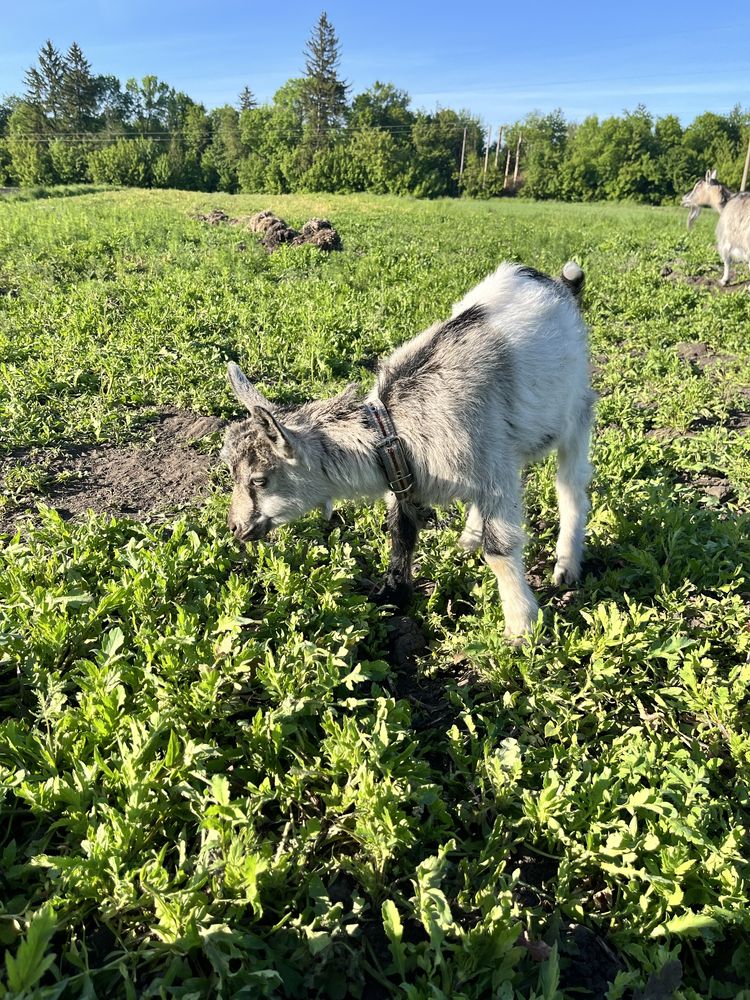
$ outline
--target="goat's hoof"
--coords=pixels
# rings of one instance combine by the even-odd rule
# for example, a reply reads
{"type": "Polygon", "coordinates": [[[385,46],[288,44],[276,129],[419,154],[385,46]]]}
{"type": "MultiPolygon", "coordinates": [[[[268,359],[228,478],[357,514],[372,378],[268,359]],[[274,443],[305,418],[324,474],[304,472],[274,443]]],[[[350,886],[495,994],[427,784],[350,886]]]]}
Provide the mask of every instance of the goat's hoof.
{"type": "Polygon", "coordinates": [[[506,611],[506,622],[504,636],[507,642],[514,648],[520,648],[530,641],[539,616],[538,606],[532,605],[523,609],[519,609],[514,615],[511,611],[509,618],[506,611]]]}
{"type": "Polygon", "coordinates": [[[401,581],[391,581],[386,579],[374,587],[369,596],[370,600],[377,605],[391,605],[401,610],[406,610],[410,605],[413,594],[412,584],[401,581]]]}
{"type": "Polygon", "coordinates": [[[580,571],[578,568],[567,566],[558,562],[555,567],[553,573],[553,581],[554,585],[560,587],[564,586],[571,587],[578,583],[580,576],[580,571]]]}

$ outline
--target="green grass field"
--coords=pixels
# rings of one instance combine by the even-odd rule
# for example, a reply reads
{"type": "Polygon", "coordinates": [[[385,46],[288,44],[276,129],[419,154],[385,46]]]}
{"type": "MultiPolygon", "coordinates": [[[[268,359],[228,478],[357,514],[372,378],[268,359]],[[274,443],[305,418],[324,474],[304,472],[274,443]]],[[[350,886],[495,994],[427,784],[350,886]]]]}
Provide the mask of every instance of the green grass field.
{"type": "MultiPolygon", "coordinates": [[[[400,998],[750,998],[750,702],[750,435],[749,289],[720,290],[711,216],[687,235],[683,211],[607,205],[427,202],[369,197],[254,197],[129,190],[32,201],[0,199],[0,601],[0,903],[0,997],[400,998]],[[506,647],[493,573],[457,546],[463,512],[449,509],[420,537],[417,594],[407,619],[370,604],[366,593],[388,563],[382,507],[341,506],[330,525],[314,514],[242,553],[225,530],[229,477],[212,470],[203,498],[181,510],[134,518],[99,513],[65,521],[53,509],[61,490],[88,485],[70,456],[116,454],[148,438],[164,408],[228,417],[239,412],[225,382],[226,361],[238,360],[273,400],[296,401],[371,380],[372,361],[435,320],[503,258],[557,272],[570,256],[582,262],[599,404],[586,576],[576,592],[558,593],[549,584],[556,528],[553,461],[528,471],[527,565],[544,607],[546,640],[520,652],[506,647]],[[345,251],[327,256],[308,246],[267,254],[241,228],[202,225],[190,213],[217,205],[235,216],[270,207],[294,225],[323,214],[340,230],[345,251]]],[[[216,453],[216,432],[191,451],[216,453]]]]}

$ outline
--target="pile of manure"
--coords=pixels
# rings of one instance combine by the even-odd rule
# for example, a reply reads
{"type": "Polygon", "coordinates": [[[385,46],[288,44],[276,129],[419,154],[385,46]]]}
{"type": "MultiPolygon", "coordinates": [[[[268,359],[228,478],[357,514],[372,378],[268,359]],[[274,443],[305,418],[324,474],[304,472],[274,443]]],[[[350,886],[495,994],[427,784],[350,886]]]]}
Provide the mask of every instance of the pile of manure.
{"type": "Polygon", "coordinates": [[[342,249],[342,242],[338,233],[328,220],[314,218],[305,223],[301,230],[296,230],[269,210],[260,211],[249,217],[241,218],[232,218],[221,209],[214,209],[206,214],[197,213],[193,217],[210,225],[225,224],[245,227],[258,236],[269,254],[285,243],[294,246],[306,244],[312,245],[323,251],[337,251],[342,249]]]}
{"type": "Polygon", "coordinates": [[[210,225],[217,225],[222,223],[226,223],[231,221],[227,213],[220,209],[213,209],[207,213],[197,213],[193,216],[198,220],[210,225]]]}

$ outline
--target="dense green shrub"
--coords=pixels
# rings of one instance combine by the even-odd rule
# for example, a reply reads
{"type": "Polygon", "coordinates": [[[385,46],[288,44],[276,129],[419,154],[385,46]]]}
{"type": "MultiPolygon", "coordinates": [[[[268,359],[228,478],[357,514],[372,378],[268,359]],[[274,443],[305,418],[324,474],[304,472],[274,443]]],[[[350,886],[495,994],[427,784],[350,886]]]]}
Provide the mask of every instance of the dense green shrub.
{"type": "Polygon", "coordinates": [[[91,153],[88,160],[91,179],[95,182],[131,186],[147,186],[152,182],[153,166],[157,156],[157,147],[155,143],[142,137],[127,140],[121,139],[91,153]]]}
{"type": "Polygon", "coordinates": [[[84,142],[73,142],[63,139],[54,139],[49,144],[48,148],[50,161],[54,174],[56,182],[64,184],[91,180],[88,165],[88,158],[91,150],[84,142]]]}
{"type": "Polygon", "coordinates": [[[11,153],[6,140],[0,139],[0,186],[5,186],[11,184],[13,180],[12,165],[12,160],[11,153]]]}

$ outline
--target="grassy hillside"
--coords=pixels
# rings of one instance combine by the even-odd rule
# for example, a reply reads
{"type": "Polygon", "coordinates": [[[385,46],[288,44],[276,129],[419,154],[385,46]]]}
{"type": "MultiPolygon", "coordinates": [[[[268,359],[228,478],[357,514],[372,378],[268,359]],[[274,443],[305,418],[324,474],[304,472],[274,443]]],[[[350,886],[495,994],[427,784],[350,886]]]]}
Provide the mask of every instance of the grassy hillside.
{"type": "Polygon", "coordinates": [[[719,290],[712,217],[704,216],[689,237],[679,210],[553,204],[426,202],[371,197],[254,197],[129,190],[34,201],[0,200],[0,711],[0,943],[7,950],[0,995],[50,997],[545,997],[750,997],[749,834],[750,466],[749,289],[719,290]],[[556,527],[553,461],[529,471],[527,567],[545,609],[546,639],[521,652],[506,647],[493,573],[458,548],[463,512],[449,509],[420,537],[417,596],[406,618],[372,606],[366,593],[388,562],[382,507],[343,505],[329,524],[315,514],[243,552],[231,544],[225,524],[228,478],[211,464],[220,437],[217,418],[239,413],[225,383],[226,360],[238,360],[272,400],[295,401],[370,380],[374,360],[436,319],[503,258],[557,272],[570,256],[583,264],[599,408],[586,577],[579,590],[560,594],[549,584],[556,527]],[[311,216],[328,216],[343,236],[342,254],[284,247],[270,257],[242,227],[204,225],[192,215],[218,205],[235,217],[269,207],[297,227],[311,216]],[[100,512],[65,520],[53,508],[76,514],[90,503],[100,512]]]}

